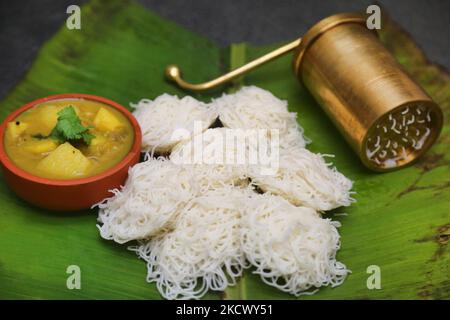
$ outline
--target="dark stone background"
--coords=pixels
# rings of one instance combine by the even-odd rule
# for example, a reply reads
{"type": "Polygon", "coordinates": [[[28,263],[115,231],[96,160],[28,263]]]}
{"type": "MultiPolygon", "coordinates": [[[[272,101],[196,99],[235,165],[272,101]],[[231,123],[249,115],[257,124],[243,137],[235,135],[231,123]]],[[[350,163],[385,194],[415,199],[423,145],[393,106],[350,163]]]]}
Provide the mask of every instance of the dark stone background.
{"type": "MultiPolygon", "coordinates": [[[[203,0],[137,0],[142,4],[163,16],[175,21],[192,30],[208,37],[222,46],[235,42],[246,41],[255,44],[267,44],[279,41],[290,40],[301,35],[313,24],[322,18],[335,13],[349,11],[363,10],[375,1],[357,0],[264,0],[229,0],[225,1],[203,0]]],[[[85,1],[78,0],[0,0],[0,98],[4,97],[7,93],[23,76],[31,64],[37,52],[44,41],[51,37],[67,18],[66,9],[69,4],[80,4],[85,1]]],[[[382,0],[377,2],[389,11],[392,17],[411,33],[418,43],[424,49],[430,60],[450,69],[450,0],[398,0],[394,1],[382,0]]]]}

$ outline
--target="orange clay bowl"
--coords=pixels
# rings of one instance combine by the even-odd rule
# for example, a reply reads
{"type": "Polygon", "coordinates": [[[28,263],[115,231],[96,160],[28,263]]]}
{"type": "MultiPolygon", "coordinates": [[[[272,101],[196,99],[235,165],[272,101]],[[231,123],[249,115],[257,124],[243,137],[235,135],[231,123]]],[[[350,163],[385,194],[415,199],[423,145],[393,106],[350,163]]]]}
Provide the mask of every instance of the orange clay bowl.
{"type": "Polygon", "coordinates": [[[128,174],[128,169],[139,161],[141,142],[142,137],[140,128],[136,120],[130,112],[122,106],[108,99],[94,95],[82,94],[59,94],[38,99],[24,105],[9,115],[3,122],[0,127],[0,158],[5,179],[10,188],[19,196],[25,200],[39,207],[51,210],[64,211],[73,211],[89,208],[103,199],[112,195],[109,190],[117,188],[125,182],[128,174]],[[4,136],[7,123],[14,120],[18,115],[38,104],[52,100],[67,99],[69,98],[90,100],[102,103],[110,106],[116,109],[126,116],[134,128],[134,142],[131,149],[122,161],[113,167],[103,172],[93,176],[85,178],[69,180],[60,180],[43,178],[31,174],[16,166],[9,158],[5,151],[4,144],[4,136]]]}

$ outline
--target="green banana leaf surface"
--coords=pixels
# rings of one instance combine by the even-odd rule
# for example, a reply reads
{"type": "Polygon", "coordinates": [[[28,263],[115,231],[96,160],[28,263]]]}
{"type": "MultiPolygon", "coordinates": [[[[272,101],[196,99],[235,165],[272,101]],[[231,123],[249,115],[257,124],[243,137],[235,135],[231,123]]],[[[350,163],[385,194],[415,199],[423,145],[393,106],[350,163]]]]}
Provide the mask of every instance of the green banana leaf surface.
{"type": "MultiPolygon", "coordinates": [[[[400,62],[444,110],[444,127],[438,142],[414,165],[402,170],[385,174],[373,173],[365,168],[307,91],[294,77],[289,55],[264,66],[240,79],[224,90],[232,90],[244,84],[259,86],[288,101],[290,110],[297,112],[299,122],[312,142],[308,147],[311,151],[336,155],[332,162],[340,171],[353,180],[356,204],[327,213],[331,218],[341,221],[342,247],[337,257],[353,271],[341,286],[334,288],[321,288],[314,296],[304,296],[300,299],[450,299],[450,262],[448,246],[450,235],[450,79],[445,71],[430,63],[410,37],[386,16],[380,34],[381,40],[400,62]],[[373,265],[379,266],[381,274],[381,289],[367,289],[368,268],[373,265]]],[[[74,92],[104,96],[126,106],[143,98],[153,98],[165,92],[182,96],[186,93],[164,80],[163,72],[166,64],[177,63],[191,82],[201,82],[212,78],[270,51],[278,45],[259,47],[239,43],[223,50],[208,40],[156,15],[131,1],[91,1],[82,7],[82,30],[69,30],[64,26],[44,44],[27,74],[0,103],[1,120],[24,103],[51,94],[74,92]]],[[[31,206],[15,195],[0,175],[0,299],[161,299],[155,285],[146,283],[146,265],[124,246],[100,238],[96,225],[97,213],[95,209],[79,212],[51,212],[31,206]],[[80,266],[81,273],[81,289],[68,289],[66,283],[68,277],[67,268],[72,265],[80,266]]],[[[214,299],[296,299],[266,285],[249,268],[236,286],[221,292],[209,292],[205,298],[214,299]]],[[[217,91],[194,96],[205,101],[221,93],[217,91]]]]}

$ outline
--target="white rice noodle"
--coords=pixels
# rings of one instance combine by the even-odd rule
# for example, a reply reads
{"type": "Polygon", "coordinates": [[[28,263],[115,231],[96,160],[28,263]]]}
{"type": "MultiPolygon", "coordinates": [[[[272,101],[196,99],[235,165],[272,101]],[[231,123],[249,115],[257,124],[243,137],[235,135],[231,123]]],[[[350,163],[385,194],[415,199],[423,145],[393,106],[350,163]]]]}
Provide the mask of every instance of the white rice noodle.
{"type": "Polygon", "coordinates": [[[136,109],[133,113],[137,120],[142,130],[142,151],[146,152],[169,153],[175,145],[184,139],[189,138],[189,136],[179,135],[176,130],[181,129],[191,135],[194,131],[194,125],[197,120],[202,131],[210,127],[213,122],[217,119],[217,112],[214,106],[209,105],[199,101],[187,95],[180,100],[178,97],[167,94],[163,94],[154,100],[144,99],[140,100],[137,104],[130,104],[136,109]]]}
{"type": "Polygon", "coordinates": [[[203,194],[207,191],[229,186],[244,187],[249,185],[249,181],[243,167],[226,165],[185,165],[184,167],[186,171],[191,171],[193,175],[199,191],[198,194],[203,194]]]}
{"type": "Polygon", "coordinates": [[[259,274],[264,282],[281,290],[297,296],[309,294],[313,294],[318,287],[330,285],[333,287],[341,284],[349,272],[343,263],[336,261],[336,253],[340,246],[340,237],[337,230],[340,224],[329,219],[323,219],[313,209],[304,207],[296,207],[280,197],[268,194],[264,194],[255,197],[241,221],[241,244],[247,259],[256,269],[254,273],[259,274]]]}
{"type": "Polygon", "coordinates": [[[162,296],[167,299],[200,299],[208,290],[223,291],[229,286],[234,285],[246,265],[246,261],[240,246],[240,229],[241,209],[245,203],[246,193],[254,191],[231,188],[222,188],[211,191],[190,201],[180,214],[173,231],[158,236],[147,242],[142,242],[137,248],[132,248],[139,256],[147,262],[148,272],[147,281],[155,283],[162,296]]]}
{"type": "Polygon", "coordinates": [[[288,111],[286,103],[264,90],[253,86],[243,88],[235,94],[225,95],[208,105],[189,97],[181,98],[165,94],[153,100],[141,100],[135,107],[135,114],[143,133],[143,150],[148,152],[145,162],[140,163],[129,169],[129,176],[123,188],[113,190],[114,196],[99,203],[98,227],[103,238],[122,243],[138,239],[138,246],[131,247],[148,265],[147,281],[155,283],[162,296],[167,299],[199,299],[209,290],[222,291],[234,284],[245,268],[252,264],[264,282],[281,290],[296,295],[311,294],[319,287],[328,285],[336,286],[342,283],[349,272],[344,264],[336,261],[336,253],[340,246],[337,222],[322,218],[318,212],[350,205],[352,182],[324,161],[321,155],[312,153],[304,148],[306,143],[302,128],[296,123],[296,114],[288,111]],[[270,155],[277,155],[273,174],[267,174],[261,162],[253,163],[251,151],[264,151],[251,138],[237,139],[230,146],[227,134],[230,129],[245,129],[247,134],[261,134],[252,129],[279,129],[281,147],[279,155],[270,151],[270,155]],[[225,128],[206,129],[217,119],[216,109],[225,128]],[[173,134],[178,129],[187,130],[188,135],[173,139],[173,134]],[[154,152],[170,154],[170,158],[152,158],[154,152]],[[202,121],[200,131],[194,130],[194,121],[202,121]],[[264,194],[254,192],[254,186],[258,186],[264,194]]]}
{"type": "Polygon", "coordinates": [[[273,175],[262,175],[257,166],[250,169],[250,175],[252,182],[265,192],[270,192],[283,197],[295,205],[306,206],[319,211],[327,211],[342,206],[348,206],[354,201],[351,197],[352,182],[334,168],[329,166],[320,154],[315,154],[303,148],[298,149],[284,150],[280,150],[280,158],[279,167],[277,173],[273,175]]]}
{"type": "Polygon", "coordinates": [[[158,234],[172,227],[176,217],[188,201],[198,193],[197,185],[190,172],[163,158],[151,159],[136,165],[129,170],[129,176],[122,190],[113,190],[114,196],[106,199],[98,205],[99,209],[98,227],[103,238],[121,243],[137,239],[145,239],[158,234]]]}
{"type": "Polygon", "coordinates": [[[298,125],[296,113],[289,112],[287,106],[287,101],[279,99],[268,91],[254,86],[247,86],[232,94],[225,94],[221,97],[213,100],[212,104],[217,108],[220,120],[225,127],[237,129],[279,129],[280,148],[304,147],[308,141],[303,135],[303,128],[298,125]]]}
{"type": "Polygon", "coordinates": [[[241,148],[240,141],[236,141],[227,148],[226,137],[226,132],[231,129],[221,128],[209,129],[187,141],[178,144],[173,150],[170,156],[171,161],[176,164],[184,166],[187,170],[192,171],[199,184],[202,191],[226,185],[235,185],[240,186],[247,182],[247,167],[245,158],[248,151],[245,145],[243,146],[245,151],[243,162],[242,164],[237,163],[237,153],[239,148],[241,148]]]}

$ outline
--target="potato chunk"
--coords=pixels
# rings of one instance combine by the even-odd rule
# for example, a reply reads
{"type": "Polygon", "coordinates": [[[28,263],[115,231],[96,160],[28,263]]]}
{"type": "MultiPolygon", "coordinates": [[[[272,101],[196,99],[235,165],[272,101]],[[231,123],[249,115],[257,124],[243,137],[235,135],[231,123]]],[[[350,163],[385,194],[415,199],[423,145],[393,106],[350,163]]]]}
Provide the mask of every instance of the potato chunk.
{"type": "MultiPolygon", "coordinates": [[[[59,117],[58,112],[62,110],[63,108],[64,107],[53,105],[47,105],[41,107],[36,120],[40,122],[42,125],[41,132],[40,133],[46,136],[49,135],[57,123],[59,117]]],[[[80,116],[80,111],[78,107],[76,106],[72,106],[74,109],[77,115],[80,116]]]]}
{"type": "Polygon", "coordinates": [[[33,153],[38,154],[46,153],[52,151],[57,148],[58,144],[57,142],[51,139],[46,139],[44,140],[31,140],[24,144],[24,149],[28,151],[33,153]]]}
{"type": "Polygon", "coordinates": [[[101,145],[107,143],[107,140],[104,136],[100,135],[96,135],[95,138],[92,139],[91,142],[90,146],[96,147],[101,145]]]}
{"type": "Polygon", "coordinates": [[[99,130],[102,131],[113,131],[123,126],[123,125],[120,121],[113,113],[109,111],[104,108],[100,108],[95,117],[93,122],[95,127],[99,130]]]}
{"type": "Polygon", "coordinates": [[[70,143],[67,142],[60,145],[46,157],[39,162],[37,169],[50,175],[63,179],[72,179],[81,177],[87,174],[91,164],[89,160],[77,149],[73,147],[70,143]]]}
{"type": "Polygon", "coordinates": [[[27,123],[20,121],[12,121],[7,124],[6,133],[10,138],[10,139],[15,140],[27,129],[28,125],[27,123]]]}
{"type": "Polygon", "coordinates": [[[58,113],[61,109],[60,107],[53,105],[45,105],[47,106],[42,106],[40,112],[39,110],[38,116],[36,120],[40,122],[42,125],[42,130],[41,134],[45,135],[49,135],[52,130],[55,126],[57,122],[58,116],[57,112],[58,113]]]}
{"type": "Polygon", "coordinates": [[[109,144],[108,140],[103,136],[98,134],[97,134],[94,139],[93,138],[88,148],[89,152],[94,155],[96,156],[100,156],[107,148],[109,144]]]}

